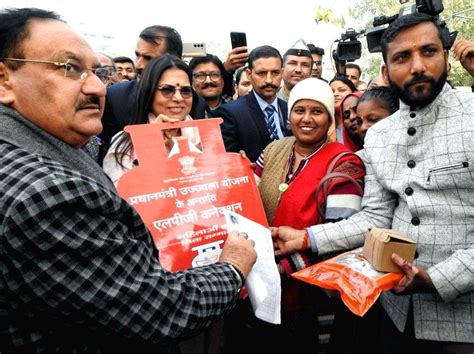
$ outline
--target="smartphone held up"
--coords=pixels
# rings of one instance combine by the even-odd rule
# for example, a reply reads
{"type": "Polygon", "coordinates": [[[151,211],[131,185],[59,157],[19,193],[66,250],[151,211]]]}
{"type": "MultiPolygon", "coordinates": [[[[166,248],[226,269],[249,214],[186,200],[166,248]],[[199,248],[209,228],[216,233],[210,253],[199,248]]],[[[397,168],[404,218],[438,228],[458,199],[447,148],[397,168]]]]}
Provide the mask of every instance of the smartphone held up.
{"type": "Polygon", "coordinates": [[[183,52],[182,56],[185,58],[200,57],[205,57],[206,55],[206,44],[204,43],[183,43],[183,52]]]}
{"type": "Polygon", "coordinates": [[[246,33],[244,32],[231,32],[230,34],[232,49],[234,49],[240,47],[245,47],[247,46],[246,33]]]}

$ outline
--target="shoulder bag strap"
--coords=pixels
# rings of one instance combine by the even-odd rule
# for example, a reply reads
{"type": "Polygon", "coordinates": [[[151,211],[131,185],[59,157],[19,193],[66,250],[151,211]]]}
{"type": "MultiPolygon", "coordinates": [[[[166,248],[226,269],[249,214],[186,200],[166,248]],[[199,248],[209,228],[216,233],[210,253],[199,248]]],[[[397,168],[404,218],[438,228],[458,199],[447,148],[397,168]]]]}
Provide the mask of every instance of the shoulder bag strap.
{"type": "Polygon", "coordinates": [[[321,179],[316,191],[316,198],[317,208],[320,220],[325,221],[325,213],[326,205],[328,190],[328,184],[327,182],[334,178],[342,178],[346,179],[355,185],[360,194],[363,195],[363,190],[359,182],[352,177],[346,174],[338,172],[332,172],[342,157],[351,155],[355,156],[359,159],[361,158],[353,152],[342,152],[337,155],[330,164],[327,171],[326,175],[321,179]],[[323,202],[318,204],[318,196],[322,190],[323,196],[323,202]]]}

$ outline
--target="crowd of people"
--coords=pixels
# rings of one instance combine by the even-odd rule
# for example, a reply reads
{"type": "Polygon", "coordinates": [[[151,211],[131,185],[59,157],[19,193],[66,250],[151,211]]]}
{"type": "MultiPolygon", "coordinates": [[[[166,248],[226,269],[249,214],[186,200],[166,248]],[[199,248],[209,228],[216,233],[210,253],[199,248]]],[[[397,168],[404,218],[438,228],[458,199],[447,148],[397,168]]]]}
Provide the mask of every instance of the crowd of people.
{"type": "MultiPolygon", "coordinates": [[[[402,16],[389,25],[381,40],[383,63],[380,75],[365,83],[360,80],[362,71],[356,63],[347,63],[345,75],[338,74],[329,80],[322,78],[323,49],[300,40],[283,54],[267,43],[255,48],[239,47],[232,49],[224,62],[212,53],[184,62],[181,36],[174,28],[158,25],[145,28],[136,41],[135,60],[96,52],[54,12],[32,8],[0,10],[0,173],[2,184],[1,210],[0,351],[4,353],[239,353],[284,353],[291,351],[317,353],[363,353],[370,348],[383,354],[414,350],[421,353],[474,353],[474,148],[473,129],[474,94],[456,89],[448,82],[450,53],[474,77],[474,42],[460,38],[451,49],[437,18],[420,13],[402,16]],[[241,290],[257,256],[252,242],[245,233],[230,232],[216,263],[171,273],[161,266],[151,236],[135,209],[119,196],[115,187],[121,174],[139,165],[130,136],[124,126],[222,117],[221,132],[226,151],[240,153],[252,163],[274,244],[275,259],[282,278],[282,324],[274,326],[255,319],[247,299],[241,299],[241,290]],[[401,231],[417,243],[417,256],[413,264],[393,253],[392,259],[404,276],[391,291],[385,292],[366,319],[345,312],[340,299],[330,299],[319,289],[294,280],[290,274],[328,256],[362,246],[366,232],[373,226],[401,231]],[[323,345],[318,332],[318,316],[330,306],[335,318],[329,345],[323,345]]],[[[162,130],[168,154],[175,153],[178,140],[188,139],[190,151],[201,143],[198,130],[191,128],[162,130]]]]}

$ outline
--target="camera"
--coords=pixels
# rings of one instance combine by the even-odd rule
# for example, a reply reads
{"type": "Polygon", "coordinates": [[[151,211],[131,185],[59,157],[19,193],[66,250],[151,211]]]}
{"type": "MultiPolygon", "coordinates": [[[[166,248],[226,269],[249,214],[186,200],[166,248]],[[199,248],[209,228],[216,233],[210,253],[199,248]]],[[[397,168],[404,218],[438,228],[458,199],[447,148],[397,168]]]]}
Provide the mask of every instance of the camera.
{"type": "Polygon", "coordinates": [[[347,61],[353,61],[359,59],[361,56],[361,51],[362,49],[361,42],[356,38],[361,35],[366,31],[358,32],[357,33],[354,29],[350,28],[346,30],[346,32],[341,34],[341,38],[337,40],[338,44],[336,49],[332,53],[333,58],[335,63],[336,69],[338,75],[345,75],[345,65],[347,61]]]}
{"type": "MultiPolygon", "coordinates": [[[[399,17],[415,13],[424,13],[432,16],[436,16],[440,14],[444,9],[443,5],[442,0],[416,0],[416,3],[410,6],[405,7],[401,8],[398,14],[391,16],[383,16],[375,17],[373,21],[373,26],[376,27],[391,23],[399,17]]],[[[399,0],[401,4],[405,4],[409,0],[399,0]]]]}
{"type": "Polygon", "coordinates": [[[206,55],[206,44],[204,43],[183,43],[183,53],[182,55],[184,58],[189,57],[205,57],[206,55]]]}
{"type": "Polygon", "coordinates": [[[354,29],[350,28],[345,31],[347,32],[341,34],[341,38],[338,44],[335,54],[338,60],[353,61],[359,59],[361,56],[361,48],[362,50],[361,42],[356,39],[361,33],[356,32],[354,29]]]}
{"type": "MultiPolygon", "coordinates": [[[[370,53],[381,52],[381,38],[386,29],[387,28],[376,28],[386,24],[390,24],[398,18],[407,15],[417,13],[422,13],[437,17],[444,9],[442,0],[416,0],[415,4],[401,8],[398,14],[391,16],[385,16],[375,17],[373,21],[373,28],[367,29],[366,33],[368,49],[370,53]]],[[[442,30],[442,37],[444,49],[450,49],[454,42],[457,34],[457,32],[450,32],[445,23],[439,20],[439,24],[442,30]]],[[[399,0],[401,4],[405,4],[409,0],[399,0]]]]}
{"type": "MultiPolygon", "coordinates": [[[[381,52],[381,39],[387,27],[380,27],[391,23],[400,17],[416,13],[422,13],[437,17],[445,9],[441,0],[416,0],[415,4],[403,7],[399,11],[399,13],[392,16],[383,16],[375,17],[373,21],[373,28],[369,28],[358,33],[353,29],[348,29],[345,33],[341,34],[341,38],[337,40],[338,44],[337,48],[332,53],[338,75],[345,75],[345,65],[347,61],[353,61],[361,58],[361,43],[356,38],[362,35],[366,34],[368,50],[371,53],[381,52]]],[[[441,33],[444,49],[449,50],[452,46],[456,38],[457,32],[450,32],[445,23],[438,19],[438,23],[441,28],[441,33]]],[[[398,0],[402,4],[406,3],[410,0],[398,0]]]]}

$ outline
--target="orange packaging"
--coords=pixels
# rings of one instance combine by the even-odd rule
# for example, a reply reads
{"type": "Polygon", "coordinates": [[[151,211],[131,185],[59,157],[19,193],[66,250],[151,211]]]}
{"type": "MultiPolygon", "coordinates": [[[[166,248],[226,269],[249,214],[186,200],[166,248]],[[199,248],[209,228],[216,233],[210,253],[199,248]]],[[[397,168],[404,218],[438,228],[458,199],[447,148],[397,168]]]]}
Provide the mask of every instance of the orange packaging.
{"type": "Polygon", "coordinates": [[[130,133],[139,166],[125,173],[118,182],[118,193],[135,208],[150,231],[158,249],[160,262],[164,268],[173,271],[210,264],[217,261],[227,235],[224,210],[233,211],[263,225],[268,227],[264,211],[249,160],[242,158],[238,153],[226,153],[219,126],[223,119],[217,118],[161,124],[150,124],[127,126],[124,130],[130,133]],[[182,135],[191,137],[178,139],[172,149],[168,151],[164,142],[162,130],[181,128],[182,135]],[[193,133],[189,134],[190,128],[193,133]]]}
{"type": "Polygon", "coordinates": [[[356,315],[363,316],[371,307],[376,302],[382,291],[386,291],[392,289],[404,275],[397,273],[386,273],[380,272],[373,268],[363,255],[363,248],[361,247],[338,255],[292,274],[295,278],[303,281],[326,289],[337,290],[340,294],[342,300],[347,307],[356,315]]]}

